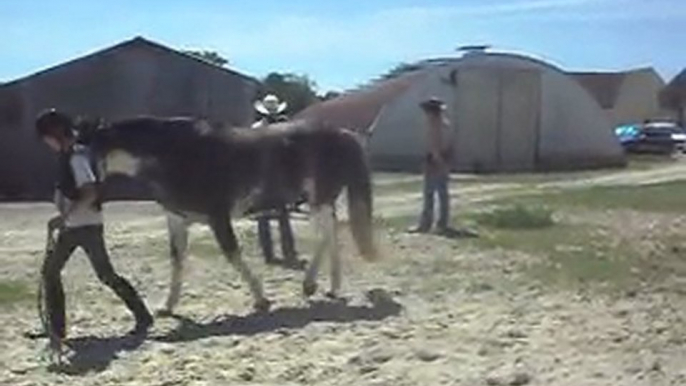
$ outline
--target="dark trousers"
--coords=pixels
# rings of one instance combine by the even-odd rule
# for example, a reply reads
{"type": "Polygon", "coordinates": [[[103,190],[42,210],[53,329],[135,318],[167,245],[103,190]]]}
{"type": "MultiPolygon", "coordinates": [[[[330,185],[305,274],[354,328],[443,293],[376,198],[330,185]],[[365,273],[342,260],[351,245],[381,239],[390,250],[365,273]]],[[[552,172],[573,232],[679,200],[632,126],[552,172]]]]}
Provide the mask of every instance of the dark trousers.
{"type": "MultiPolygon", "coordinates": [[[[278,211],[276,216],[279,226],[280,235],[283,258],[288,261],[294,261],[296,258],[295,244],[288,211],[285,206],[278,211]]],[[[258,235],[259,241],[265,260],[269,262],[274,260],[275,256],[274,257],[273,243],[271,235],[270,220],[275,216],[268,214],[258,217],[258,235]]]]}
{"type": "Polygon", "coordinates": [[[109,256],[105,248],[102,226],[84,226],[80,227],[63,229],[59,234],[54,250],[45,260],[42,269],[42,278],[44,279],[47,317],[53,334],[61,338],[65,338],[65,303],[63,287],[61,277],[61,271],[70,257],[77,247],[81,247],[87,255],[93,268],[101,282],[111,288],[115,293],[126,305],[138,321],[152,317],[136,291],[127,280],[118,275],[111,264],[109,256]]]}
{"type": "Polygon", "coordinates": [[[423,206],[419,221],[419,228],[423,230],[430,230],[433,224],[434,214],[434,196],[438,196],[439,206],[439,217],[436,224],[439,229],[444,229],[448,227],[450,214],[449,179],[449,174],[430,170],[424,171],[423,196],[423,206]]]}

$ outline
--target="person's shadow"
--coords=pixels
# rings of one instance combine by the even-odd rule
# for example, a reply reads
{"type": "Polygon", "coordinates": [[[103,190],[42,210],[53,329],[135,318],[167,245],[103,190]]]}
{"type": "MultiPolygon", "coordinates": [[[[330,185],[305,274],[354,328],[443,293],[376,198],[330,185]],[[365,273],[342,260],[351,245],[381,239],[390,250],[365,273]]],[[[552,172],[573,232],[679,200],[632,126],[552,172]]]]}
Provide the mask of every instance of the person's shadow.
{"type": "MultiPolygon", "coordinates": [[[[149,340],[164,342],[187,342],[215,336],[241,335],[248,336],[283,329],[295,329],[302,328],[313,322],[325,322],[348,323],[359,321],[380,321],[393,316],[399,315],[403,307],[384,290],[376,289],[366,293],[370,305],[350,306],[345,302],[335,300],[310,302],[309,307],[282,307],[266,313],[255,313],[244,316],[230,316],[207,323],[198,323],[186,317],[176,315],[172,316],[180,322],[176,328],[165,334],[158,336],[147,336],[149,340]]],[[[115,337],[102,337],[90,336],[68,339],[64,344],[72,350],[65,364],[49,366],[50,371],[71,375],[84,375],[90,372],[103,372],[122,352],[136,350],[147,338],[143,336],[124,335],[115,337]]]]}
{"type": "Polygon", "coordinates": [[[150,338],[157,341],[168,342],[184,342],[197,340],[210,337],[236,335],[251,336],[256,334],[285,329],[300,329],[313,322],[324,322],[347,323],[359,321],[380,321],[390,317],[399,315],[403,307],[390,296],[385,290],[376,289],[366,293],[371,305],[351,306],[344,301],[311,301],[308,307],[282,307],[266,313],[254,313],[244,316],[229,316],[206,323],[199,323],[182,316],[172,316],[181,323],[175,329],[163,335],[150,338]]]}
{"type": "Polygon", "coordinates": [[[90,372],[101,372],[107,369],[113,360],[117,359],[119,353],[126,351],[132,351],[138,348],[145,341],[146,337],[142,335],[121,335],[123,336],[109,337],[85,336],[66,340],[64,344],[70,349],[66,363],[51,365],[47,370],[70,375],[84,375],[90,372]]]}

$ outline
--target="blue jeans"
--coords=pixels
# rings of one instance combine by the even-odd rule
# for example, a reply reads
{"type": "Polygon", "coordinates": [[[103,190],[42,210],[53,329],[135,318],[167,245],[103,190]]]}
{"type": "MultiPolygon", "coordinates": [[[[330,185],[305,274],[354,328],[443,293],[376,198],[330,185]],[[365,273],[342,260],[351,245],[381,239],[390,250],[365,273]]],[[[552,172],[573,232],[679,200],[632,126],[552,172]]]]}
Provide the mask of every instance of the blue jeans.
{"type": "MultiPolygon", "coordinates": [[[[279,225],[283,258],[287,261],[294,261],[296,258],[295,243],[290,221],[288,209],[284,207],[278,211],[277,218],[279,225]]],[[[271,215],[265,215],[258,218],[258,237],[261,248],[266,261],[271,262],[275,259],[271,234],[270,219],[271,215]]]]}
{"type": "Polygon", "coordinates": [[[423,198],[423,207],[419,222],[419,229],[426,231],[430,230],[433,224],[434,214],[434,195],[438,195],[439,207],[439,217],[436,224],[439,229],[444,229],[448,227],[450,212],[450,202],[448,185],[449,181],[449,174],[432,171],[424,171],[423,198]]]}

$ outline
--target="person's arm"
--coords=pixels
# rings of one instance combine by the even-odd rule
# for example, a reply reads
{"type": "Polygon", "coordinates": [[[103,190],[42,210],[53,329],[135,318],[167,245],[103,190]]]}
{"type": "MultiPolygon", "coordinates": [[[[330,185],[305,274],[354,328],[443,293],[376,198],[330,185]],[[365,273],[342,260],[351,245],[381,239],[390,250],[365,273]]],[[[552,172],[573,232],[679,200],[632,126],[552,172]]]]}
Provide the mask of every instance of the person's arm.
{"type": "Polygon", "coordinates": [[[429,151],[431,155],[433,160],[436,164],[440,170],[444,170],[448,166],[443,158],[442,149],[442,134],[439,125],[430,124],[428,127],[429,133],[428,132],[429,140],[429,151]]]}
{"type": "Polygon", "coordinates": [[[97,186],[96,187],[97,180],[93,170],[87,157],[82,154],[76,154],[71,157],[70,164],[72,168],[77,189],[79,189],[79,199],[74,201],[62,216],[67,219],[72,212],[79,210],[84,209],[94,204],[98,197],[97,186]]]}
{"type": "Polygon", "coordinates": [[[70,214],[78,210],[81,210],[89,207],[94,204],[97,199],[97,189],[95,183],[87,183],[79,188],[79,199],[73,202],[66,211],[63,215],[63,218],[68,218],[70,214]]]}

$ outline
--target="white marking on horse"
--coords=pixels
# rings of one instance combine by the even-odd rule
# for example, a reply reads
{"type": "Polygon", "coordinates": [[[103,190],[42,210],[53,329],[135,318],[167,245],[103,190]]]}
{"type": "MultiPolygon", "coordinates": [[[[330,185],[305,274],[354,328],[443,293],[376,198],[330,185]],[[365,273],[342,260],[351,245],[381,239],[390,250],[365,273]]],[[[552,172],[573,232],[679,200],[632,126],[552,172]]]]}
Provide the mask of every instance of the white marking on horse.
{"type": "Polygon", "coordinates": [[[116,174],[123,174],[132,177],[136,175],[139,169],[141,161],[140,159],[123,150],[117,149],[108,153],[105,160],[105,169],[107,175],[116,174]]]}

